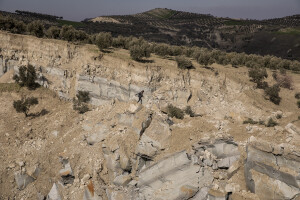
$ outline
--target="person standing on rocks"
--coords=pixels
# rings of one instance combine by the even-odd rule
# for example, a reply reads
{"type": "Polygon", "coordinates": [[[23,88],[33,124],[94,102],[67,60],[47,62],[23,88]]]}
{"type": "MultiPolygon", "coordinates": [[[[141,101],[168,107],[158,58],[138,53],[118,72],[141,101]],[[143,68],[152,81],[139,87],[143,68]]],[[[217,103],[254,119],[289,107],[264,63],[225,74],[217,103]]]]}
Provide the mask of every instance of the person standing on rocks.
{"type": "Polygon", "coordinates": [[[142,91],[136,94],[136,97],[137,95],[139,99],[138,99],[137,103],[141,102],[142,105],[142,99],[144,91],[143,89],[142,91]]]}

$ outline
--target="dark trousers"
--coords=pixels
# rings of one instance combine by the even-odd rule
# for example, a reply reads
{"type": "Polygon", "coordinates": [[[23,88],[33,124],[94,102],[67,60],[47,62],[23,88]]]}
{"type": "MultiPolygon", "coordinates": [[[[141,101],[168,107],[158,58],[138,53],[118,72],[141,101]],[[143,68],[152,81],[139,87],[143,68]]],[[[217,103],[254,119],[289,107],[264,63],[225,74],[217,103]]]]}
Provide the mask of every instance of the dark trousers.
{"type": "Polygon", "coordinates": [[[141,102],[142,105],[142,98],[140,96],[139,99],[137,103],[141,102]]]}

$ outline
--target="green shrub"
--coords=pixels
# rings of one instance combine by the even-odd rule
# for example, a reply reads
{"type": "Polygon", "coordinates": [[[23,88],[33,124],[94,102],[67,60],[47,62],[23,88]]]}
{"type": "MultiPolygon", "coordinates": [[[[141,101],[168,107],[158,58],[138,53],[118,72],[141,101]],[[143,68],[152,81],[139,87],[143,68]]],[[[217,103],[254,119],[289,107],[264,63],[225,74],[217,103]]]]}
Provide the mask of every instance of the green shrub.
{"type": "Polygon", "coordinates": [[[124,44],[124,48],[128,50],[129,50],[130,47],[133,46],[133,44],[132,46],[133,40],[137,39],[132,36],[129,37],[125,37],[124,44]]]}
{"type": "Polygon", "coordinates": [[[288,75],[284,72],[281,72],[279,75],[277,72],[273,72],[272,77],[273,75],[274,81],[275,79],[277,83],[280,87],[285,88],[292,90],[293,88],[293,82],[292,77],[288,75]]]}
{"type": "Polygon", "coordinates": [[[276,117],[277,119],[281,119],[282,118],[282,114],[277,114],[276,117]]]}
{"type": "Polygon", "coordinates": [[[47,34],[47,37],[55,39],[59,39],[60,37],[60,30],[61,32],[60,28],[59,28],[55,26],[51,26],[47,31],[46,36],[47,34]]]}
{"type": "Polygon", "coordinates": [[[300,93],[296,93],[295,96],[296,99],[300,99],[300,93]]]}
{"type": "Polygon", "coordinates": [[[298,108],[300,108],[300,100],[298,100],[297,103],[298,108]]]}
{"type": "Polygon", "coordinates": [[[295,60],[293,61],[291,61],[291,70],[298,71],[300,71],[300,62],[295,60]]]}
{"type": "Polygon", "coordinates": [[[89,92],[87,91],[78,91],[78,94],[76,95],[77,99],[74,98],[73,101],[73,109],[78,111],[78,113],[82,114],[88,111],[89,111],[89,109],[87,103],[89,100],[90,102],[89,92]]]}
{"type": "Polygon", "coordinates": [[[28,87],[30,89],[34,89],[39,85],[35,82],[37,78],[35,68],[31,65],[26,66],[28,67],[22,66],[19,69],[19,75],[14,75],[13,78],[19,85],[23,87],[24,86],[28,87]]]}
{"type": "Polygon", "coordinates": [[[19,100],[13,102],[13,106],[17,112],[22,113],[24,113],[26,118],[28,115],[28,113],[30,106],[38,104],[38,99],[34,97],[30,97],[28,98],[27,98],[19,100]]]}
{"type": "Polygon", "coordinates": [[[271,57],[269,61],[269,66],[267,66],[271,69],[278,69],[279,64],[281,61],[282,60],[276,57],[272,56],[271,57]]]}
{"type": "Polygon", "coordinates": [[[293,88],[293,81],[291,76],[287,75],[283,75],[278,83],[280,86],[281,87],[286,88],[292,90],[293,88]]]}
{"type": "Polygon", "coordinates": [[[155,54],[160,56],[165,57],[170,54],[169,45],[165,44],[156,44],[153,49],[153,50],[155,54]]]}
{"type": "Polygon", "coordinates": [[[268,127],[273,127],[279,124],[271,118],[270,117],[266,125],[268,127]]]}
{"type": "Polygon", "coordinates": [[[130,48],[130,55],[132,59],[138,61],[142,60],[142,58],[146,58],[150,57],[150,54],[149,45],[145,44],[140,44],[142,45],[137,44],[131,47],[130,48]]]}
{"type": "Polygon", "coordinates": [[[126,40],[124,37],[119,35],[117,38],[113,38],[112,42],[112,46],[118,48],[125,48],[125,44],[126,40]]]}
{"type": "Polygon", "coordinates": [[[197,60],[199,64],[206,66],[213,64],[215,61],[211,56],[209,52],[207,51],[209,50],[205,50],[200,51],[200,52],[199,56],[197,60]]]}
{"type": "Polygon", "coordinates": [[[77,93],[76,96],[79,102],[82,103],[82,102],[86,103],[90,101],[89,92],[87,91],[78,91],[78,95],[77,93]]]}
{"type": "Polygon", "coordinates": [[[44,36],[44,27],[42,22],[40,21],[34,21],[30,23],[29,23],[27,27],[28,32],[29,32],[33,35],[40,38],[44,36]]]}
{"type": "Polygon", "coordinates": [[[63,25],[63,26],[60,31],[60,35],[59,37],[64,40],[69,41],[75,41],[76,35],[76,30],[73,26],[69,25],[63,25]]]}
{"type": "Polygon", "coordinates": [[[265,121],[261,120],[259,120],[259,125],[265,125],[265,121]]]}
{"type": "Polygon", "coordinates": [[[279,96],[280,88],[278,84],[273,85],[272,87],[268,87],[265,89],[265,93],[274,104],[279,105],[281,100],[281,98],[279,96]]]}
{"type": "Polygon", "coordinates": [[[72,102],[75,103],[73,105],[73,109],[78,111],[78,113],[82,114],[89,111],[88,105],[84,103],[79,104],[75,102],[76,103],[72,102]]]}
{"type": "MultiPolygon", "coordinates": [[[[284,68],[280,68],[279,70],[281,75],[286,75],[286,69],[284,68]]],[[[286,60],[285,62],[287,62],[286,60]]]]}
{"type": "Polygon", "coordinates": [[[243,124],[257,124],[260,122],[255,121],[251,118],[247,118],[249,119],[243,121],[243,124]]]}
{"type": "Polygon", "coordinates": [[[183,54],[188,57],[192,57],[193,54],[196,48],[192,47],[193,48],[185,47],[182,51],[183,54]]]}
{"type": "Polygon", "coordinates": [[[20,91],[21,87],[19,84],[13,83],[0,83],[0,93],[3,92],[14,92],[18,93],[20,91]]]}
{"type": "Polygon", "coordinates": [[[273,79],[277,81],[278,79],[278,74],[275,70],[272,74],[273,79]]]}
{"type": "Polygon", "coordinates": [[[89,37],[87,33],[81,30],[76,30],[75,33],[75,41],[82,41],[88,43],[89,39],[89,37]]]}
{"type": "Polygon", "coordinates": [[[167,107],[167,113],[169,117],[174,117],[178,119],[183,119],[184,117],[184,113],[181,109],[176,107],[171,104],[170,103],[167,107]]]}
{"type": "Polygon", "coordinates": [[[194,117],[195,115],[195,114],[191,108],[191,106],[187,106],[184,111],[184,112],[190,116],[190,117],[194,117]]]}
{"type": "Polygon", "coordinates": [[[22,21],[16,21],[15,19],[14,26],[10,31],[13,33],[17,33],[20,34],[25,33],[26,29],[26,26],[24,22],[22,21]]]}
{"type": "Polygon", "coordinates": [[[183,54],[182,48],[181,47],[172,45],[172,46],[169,47],[169,52],[170,56],[178,56],[183,54]]]}
{"type": "Polygon", "coordinates": [[[96,35],[95,39],[95,43],[98,47],[101,50],[105,49],[111,46],[112,44],[112,37],[111,33],[103,32],[104,33],[100,33],[96,35]]]}
{"type": "Polygon", "coordinates": [[[183,69],[189,69],[193,67],[192,62],[188,59],[183,56],[177,56],[176,55],[175,60],[177,63],[178,68],[183,69]]]}
{"type": "Polygon", "coordinates": [[[10,17],[4,17],[0,15],[0,30],[5,30],[9,31],[13,33],[19,33],[17,34],[25,33],[26,31],[26,26],[23,21],[19,21],[14,19],[10,17]]]}
{"type": "Polygon", "coordinates": [[[279,63],[278,65],[278,69],[279,68],[281,73],[284,74],[285,74],[286,70],[289,70],[290,68],[290,62],[287,60],[282,59],[279,63]]]}
{"type": "Polygon", "coordinates": [[[263,81],[263,79],[268,77],[268,76],[267,72],[265,68],[261,68],[255,67],[256,68],[251,68],[248,72],[250,78],[252,78],[249,80],[257,84],[257,88],[263,89],[267,87],[268,87],[267,83],[263,81]]]}

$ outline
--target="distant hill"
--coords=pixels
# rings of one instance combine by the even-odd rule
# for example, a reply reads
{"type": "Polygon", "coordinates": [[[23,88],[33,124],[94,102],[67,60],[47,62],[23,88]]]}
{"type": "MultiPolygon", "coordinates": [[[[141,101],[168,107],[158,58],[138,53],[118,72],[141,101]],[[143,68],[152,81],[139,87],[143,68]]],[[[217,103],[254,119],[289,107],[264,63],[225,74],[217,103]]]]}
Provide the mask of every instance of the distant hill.
{"type": "MultiPolygon", "coordinates": [[[[264,55],[273,55],[288,59],[295,59],[300,61],[300,15],[296,15],[265,20],[254,20],[223,18],[217,17],[207,14],[200,14],[173,10],[165,8],[157,8],[145,12],[131,15],[100,16],[92,19],[86,19],[81,22],[75,22],[59,19],[46,21],[45,18],[41,18],[47,27],[54,25],[60,26],[65,25],[71,25],[78,29],[83,30],[91,34],[101,32],[111,32],[113,36],[119,36],[117,35],[142,37],[151,42],[159,42],[178,45],[196,46],[210,48],[216,48],[221,50],[250,53],[264,55]]],[[[39,15],[23,16],[17,13],[0,12],[4,16],[9,15],[27,22],[39,19],[39,15]]]]}
{"type": "Polygon", "coordinates": [[[131,15],[127,15],[105,16],[105,21],[90,19],[84,21],[87,31],[93,33],[104,31],[111,32],[114,36],[121,35],[127,36],[132,35],[137,37],[141,36],[150,41],[156,42],[160,42],[178,45],[184,45],[197,46],[211,48],[216,48],[227,51],[231,51],[253,53],[263,55],[275,55],[283,58],[300,60],[300,15],[288,16],[287,17],[264,20],[251,20],[224,18],[215,17],[211,15],[192,13],[179,11],[163,8],[157,8],[142,13],[131,15]],[[107,19],[111,19],[109,23],[107,19]]]}

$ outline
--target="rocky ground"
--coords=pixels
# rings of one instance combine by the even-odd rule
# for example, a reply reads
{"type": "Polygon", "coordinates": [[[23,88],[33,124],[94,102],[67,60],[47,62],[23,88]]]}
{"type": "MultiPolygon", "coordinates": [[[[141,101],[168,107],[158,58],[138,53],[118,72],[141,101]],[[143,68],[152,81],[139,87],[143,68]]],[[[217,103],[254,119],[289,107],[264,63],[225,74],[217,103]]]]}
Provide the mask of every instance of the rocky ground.
{"type": "MultiPolygon", "coordinates": [[[[159,199],[191,199],[195,200],[218,199],[299,199],[300,130],[299,111],[294,96],[300,89],[299,75],[288,72],[293,80],[294,90],[281,89],[282,102],[278,107],[265,98],[262,90],[254,89],[254,84],[250,82],[245,67],[235,68],[228,66],[212,65],[210,70],[194,64],[196,69],[185,71],[177,70],[174,61],[152,56],[153,64],[130,62],[128,52],[121,50],[115,50],[100,60],[92,53],[81,47],[57,44],[62,53],[52,66],[45,65],[55,57],[50,51],[38,51],[30,46],[31,42],[16,50],[27,38],[18,41],[13,39],[11,50],[2,50],[0,88],[0,199],[45,199],[49,200],[70,199],[102,199],[117,200],[138,199],[142,200],[159,199]],[[43,87],[33,90],[18,87],[12,80],[12,76],[20,63],[33,63],[48,80],[43,87]],[[88,90],[92,98],[89,111],[81,115],[72,109],[72,98],[78,90],[88,90]],[[30,114],[27,118],[23,113],[17,113],[13,107],[13,102],[25,96],[33,96],[38,98],[39,104],[30,108],[30,114]],[[186,114],[182,120],[169,117],[165,111],[165,106],[170,103],[184,109],[188,104],[196,114],[193,118],[186,114]],[[244,124],[243,121],[249,118],[267,122],[270,117],[279,123],[276,127],[268,127],[262,124],[244,124]],[[137,99],[133,93],[145,88],[145,97],[142,105],[136,103],[137,99]]],[[[48,40],[36,39],[39,44],[48,47],[53,43],[48,40]]],[[[268,82],[273,83],[270,70],[268,82]]],[[[0,41],[6,41],[6,34],[0,41]]]]}

